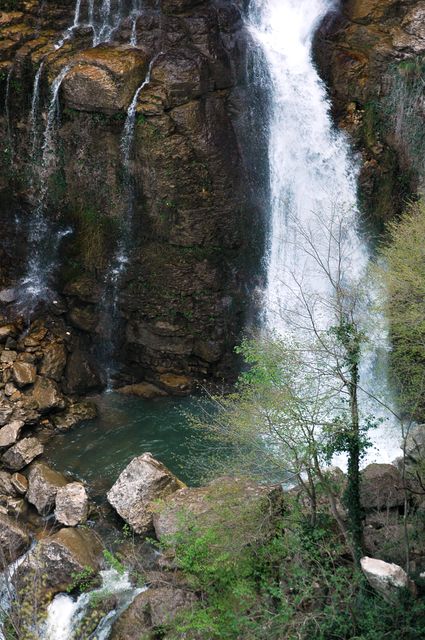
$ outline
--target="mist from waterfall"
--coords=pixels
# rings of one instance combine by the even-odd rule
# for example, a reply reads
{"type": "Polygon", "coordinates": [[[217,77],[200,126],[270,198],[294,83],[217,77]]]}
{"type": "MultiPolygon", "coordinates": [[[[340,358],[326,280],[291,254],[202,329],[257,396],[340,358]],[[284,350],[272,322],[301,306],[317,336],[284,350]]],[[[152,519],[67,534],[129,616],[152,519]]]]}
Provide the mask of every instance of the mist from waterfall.
{"type": "MultiPolygon", "coordinates": [[[[314,312],[316,325],[325,330],[332,322],[329,300],[332,294],[329,279],[318,265],[318,261],[328,265],[334,274],[339,267],[338,245],[340,238],[326,238],[334,220],[343,216],[344,238],[343,277],[347,284],[357,282],[365,272],[369,259],[367,244],[360,234],[357,201],[357,162],[351,157],[347,137],[333,126],[326,89],[317,72],[312,57],[313,38],[320,21],[337,5],[333,0],[256,0],[251,2],[249,15],[250,29],[264,59],[267,78],[258,78],[259,82],[271,84],[269,131],[270,215],[266,261],[266,283],[264,295],[264,324],[267,330],[280,336],[294,330],[289,319],[297,317],[299,325],[303,324],[298,304],[301,291],[315,299],[314,312]],[[314,251],[309,243],[310,238],[314,243],[314,251]]],[[[387,345],[385,321],[381,318],[378,327],[364,326],[374,350],[363,354],[360,385],[364,390],[362,400],[368,411],[384,421],[382,426],[370,434],[373,444],[368,460],[392,461],[399,453],[399,436],[387,410],[370,398],[375,394],[390,403],[385,364],[387,345]]],[[[303,327],[299,326],[297,339],[302,335],[303,327]]],[[[366,310],[365,317],[372,315],[366,310]]]]}

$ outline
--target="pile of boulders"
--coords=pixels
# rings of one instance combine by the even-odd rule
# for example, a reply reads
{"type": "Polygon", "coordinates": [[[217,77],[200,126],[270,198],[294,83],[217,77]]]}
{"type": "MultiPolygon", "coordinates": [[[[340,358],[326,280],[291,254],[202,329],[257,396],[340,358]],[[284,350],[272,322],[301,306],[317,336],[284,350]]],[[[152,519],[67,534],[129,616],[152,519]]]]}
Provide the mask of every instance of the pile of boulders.
{"type": "Polygon", "coordinates": [[[66,384],[66,368],[69,363],[69,350],[67,346],[67,333],[61,325],[53,326],[41,320],[34,321],[26,330],[23,320],[19,318],[13,322],[0,319],[0,466],[12,472],[20,472],[43,453],[43,439],[57,431],[62,431],[70,428],[81,421],[95,417],[96,409],[95,404],[66,397],[63,388],[66,384]]]}

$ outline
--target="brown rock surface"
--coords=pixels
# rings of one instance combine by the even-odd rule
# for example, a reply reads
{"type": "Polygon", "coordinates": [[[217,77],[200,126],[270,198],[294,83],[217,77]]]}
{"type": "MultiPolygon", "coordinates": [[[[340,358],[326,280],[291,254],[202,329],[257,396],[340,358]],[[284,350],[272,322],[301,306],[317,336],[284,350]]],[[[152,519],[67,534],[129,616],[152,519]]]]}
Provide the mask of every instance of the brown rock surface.
{"type": "Polygon", "coordinates": [[[3,462],[8,468],[19,471],[20,470],[31,462],[37,457],[43,453],[44,448],[37,438],[29,437],[20,441],[3,454],[2,459],[3,462]]]}
{"type": "Polygon", "coordinates": [[[142,51],[129,47],[116,47],[103,46],[80,52],[69,62],[72,66],[63,83],[64,100],[69,108],[85,111],[98,111],[106,113],[114,113],[127,109],[138,86],[140,86],[146,75],[148,64],[146,57],[142,51]]]}
{"type": "Polygon", "coordinates": [[[67,481],[63,475],[52,469],[42,462],[32,464],[28,477],[29,489],[26,497],[28,501],[35,506],[37,510],[41,515],[45,515],[52,511],[55,505],[56,495],[59,489],[66,485],[67,481]]]}
{"type": "Polygon", "coordinates": [[[12,367],[13,378],[17,386],[20,388],[30,385],[34,383],[36,379],[37,372],[36,368],[34,364],[19,361],[15,361],[12,367]]]}
{"type": "Polygon", "coordinates": [[[19,568],[19,576],[30,575],[34,573],[43,576],[43,588],[51,594],[65,591],[74,582],[75,574],[79,574],[89,568],[95,573],[99,571],[101,563],[102,543],[95,533],[88,529],[65,528],[52,535],[42,539],[29,555],[27,560],[19,568]]]}

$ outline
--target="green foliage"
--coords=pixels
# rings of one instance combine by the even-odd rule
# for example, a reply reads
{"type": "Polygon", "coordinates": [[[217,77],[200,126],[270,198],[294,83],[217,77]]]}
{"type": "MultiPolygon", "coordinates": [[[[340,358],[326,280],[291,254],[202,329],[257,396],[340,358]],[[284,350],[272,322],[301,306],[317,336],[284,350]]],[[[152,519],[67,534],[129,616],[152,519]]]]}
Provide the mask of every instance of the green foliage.
{"type": "Polygon", "coordinates": [[[390,224],[388,228],[388,240],[381,250],[383,264],[376,270],[385,290],[385,311],[389,320],[392,343],[391,362],[391,370],[395,385],[399,393],[399,401],[406,414],[421,418],[425,405],[425,225],[425,203],[421,201],[409,206],[401,219],[390,224]]]}
{"type": "Polygon", "coordinates": [[[96,574],[94,570],[90,566],[86,566],[79,572],[75,572],[71,574],[72,581],[67,590],[68,593],[72,593],[74,591],[86,592],[92,590],[95,585],[96,581],[96,574]]]}
{"type": "Polygon", "coordinates": [[[103,553],[104,558],[107,564],[119,574],[122,575],[125,573],[125,567],[118,559],[113,553],[108,550],[104,550],[103,553]]]}
{"type": "Polygon", "coordinates": [[[181,513],[179,531],[167,543],[174,548],[176,566],[182,571],[188,586],[199,595],[198,603],[189,607],[170,623],[166,637],[171,640],[207,638],[213,640],[354,640],[418,640],[425,631],[425,605],[423,600],[414,601],[408,593],[402,593],[400,601],[389,604],[368,589],[360,573],[344,559],[344,547],[330,517],[324,512],[320,513],[316,524],[313,528],[294,500],[287,499],[285,516],[269,535],[245,538],[246,524],[250,533],[261,520],[261,510],[245,509],[243,502],[237,502],[236,493],[221,497],[205,519],[181,513]]]}

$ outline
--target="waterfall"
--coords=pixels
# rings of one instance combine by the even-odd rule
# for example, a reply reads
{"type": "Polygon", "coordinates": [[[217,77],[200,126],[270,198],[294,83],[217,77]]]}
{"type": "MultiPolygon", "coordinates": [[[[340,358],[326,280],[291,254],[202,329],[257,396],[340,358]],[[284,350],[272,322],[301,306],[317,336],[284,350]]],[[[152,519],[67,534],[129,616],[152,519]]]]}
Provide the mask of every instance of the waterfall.
{"type": "Polygon", "coordinates": [[[41,163],[38,168],[37,183],[38,190],[37,197],[37,203],[33,211],[29,226],[29,255],[26,274],[21,281],[22,304],[27,311],[32,311],[33,307],[42,299],[47,300],[51,294],[49,280],[55,269],[58,251],[61,240],[70,233],[71,229],[61,229],[57,231],[53,231],[46,216],[46,201],[48,193],[49,179],[56,159],[55,128],[59,105],[58,97],[61,85],[72,65],[67,65],[60,72],[53,82],[50,89],[51,98],[47,114],[47,120],[43,138],[41,163]]]}
{"type": "Polygon", "coordinates": [[[131,173],[130,163],[133,146],[137,112],[137,104],[140,93],[150,82],[153,65],[162,53],[162,52],[153,57],[150,63],[144,80],[136,91],[128,108],[120,145],[123,170],[123,188],[126,208],[122,222],[120,235],[105,280],[109,295],[105,296],[101,316],[104,320],[101,324],[109,329],[104,337],[102,358],[106,364],[107,387],[110,391],[112,387],[112,376],[114,369],[113,353],[116,342],[118,315],[119,290],[121,279],[126,270],[132,243],[132,229],[134,220],[135,188],[134,179],[131,173]]]}
{"type": "Polygon", "coordinates": [[[133,0],[132,3],[131,20],[132,18],[132,26],[130,42],[131,46],[137,46],[137,21],[139,16],[141,12],[140,0],[133,0]]]}
{"type": "Polygon", "coordinates": [[[34,159],[37,147],[38,129],[37,122],[40,99],[40,94],[41,78],[45,62],[44,58],[40,64],[35,76],[34,80],[29,124],[31,135],[31,158],[34,159]]]}
{"type": "Polygon", "coordinates": [[[10,156],[10,164],[14,163],[13,162],[13,157],[14,153],[13,146],[13,141],[11,123],[10,110],[9,106],[10,96],[10,90],[12,75],[14,70],[14,66],[12,65],[7,75],[6,83],[6,87],[4,107],[6,122],[8,145],[10,156]]]}
{"type": "MultiPolygon", "coordinates": [[[[316,259],[306,241],[305,229],[313,238],[320,260],[332,262],[337,260],[337,243],[323,238],[336,212],[344,214],[345,243],[349,248],[348,271],[343,278],[356,280],[365,271],[369,258],[366,244],[358,232],[357,183],[357,167],[350,154],[347,138],[333,127],[327,93],[312,60],[312,40],[318,24],[335,5],[334,0],[252,0],[249,12],[249,27],[265,63],[267,76],[256,80],[270,85],[269,144],[270,201],[269,241],[266,259],[267,275],[265,290],[265,326],[270,332],[282,335],[288,331],[288,317],[297,317],[297,292],[304,287],[322,302],[330,291],[329,280],[318,267],[316,259]]],[[[386,419],[386,424],[372,432],[371,438],[379,451],[379,460],[391,461],[399,452],[395,425],[389,425],[387,413],[379,406],[373,406],[373,414],[386,419]]],[[[376,389],[376,353],[365,356],[361,368],[361,383],[368,399],[376,389]]],[[[315,322],[325,329],[330,324],[329,305],[323,302],[315,306],[315,322]]],[[[385,354],[385,326],[381,333],[381,351],[385,354]]],[[[379,382],[387,389],[385,372],[379,382]]],[[[369,335],[370,341],[380,341],[377,335],[369,335]]]]}
{"type": "Polygon", "coordinates": [[[90,614],[90,603],[112,596],[116,599],[116,607],[102,619],[93,633],[89,637],[98,640],[106,640],[109,636],[113,623],[133,601],[137,595],[143,592],[146,588],[136,588],[131,584],[128,573],[121,574],[112,568],[101,572],[102,582],[101,587],[90,592],[81,594],[75,601],[70,595],[62,593],[57,595],[49,606],[46,621],[41,630],[41,640],[71,640],[86,616],[90,614]]]}

